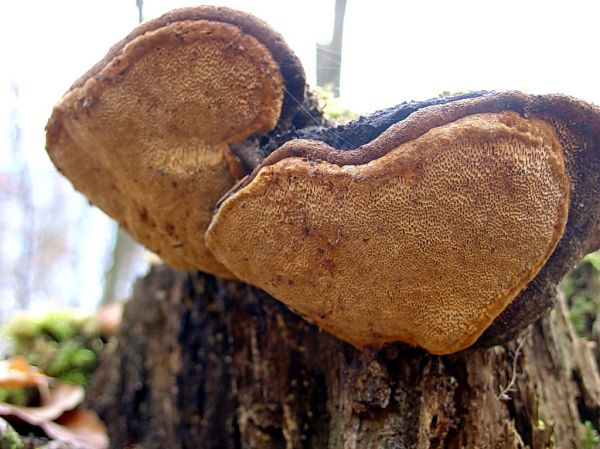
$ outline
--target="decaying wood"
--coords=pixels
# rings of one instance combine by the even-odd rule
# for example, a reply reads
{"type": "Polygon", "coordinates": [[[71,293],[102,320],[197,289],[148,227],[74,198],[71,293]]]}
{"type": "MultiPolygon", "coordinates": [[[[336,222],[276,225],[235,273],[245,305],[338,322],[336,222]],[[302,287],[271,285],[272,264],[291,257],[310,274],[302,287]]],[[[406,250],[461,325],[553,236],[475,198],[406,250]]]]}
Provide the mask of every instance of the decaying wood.
{"type": "Polygon", "coordinates": [[[239,282],[225,281],[199,273],[179,272],[157,265],[145,279],[139,281],[127,308],[115,351],[102,362],[89,402],[107,422],[113,448],[331,448],[559,448],[564,449],[581,447],[584,420],[597,425],[600,415],[600,379],[588,343],[575,337],[562,302],[550,315],[535,324],[521,338],[502,347],[471,349],[449,356],[431,356],[424,351],[395,345],[376,353],[360,352],[309,324],[263,292],[239,282]]]}

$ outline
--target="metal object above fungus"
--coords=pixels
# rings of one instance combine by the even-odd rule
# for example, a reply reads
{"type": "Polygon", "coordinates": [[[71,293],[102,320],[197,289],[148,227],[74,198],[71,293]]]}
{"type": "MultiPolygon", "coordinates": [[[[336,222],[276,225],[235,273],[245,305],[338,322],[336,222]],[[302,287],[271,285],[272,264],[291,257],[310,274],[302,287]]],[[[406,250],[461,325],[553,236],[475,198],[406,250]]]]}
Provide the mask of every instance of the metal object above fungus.
{"type": "Polygon", "coordinates": [[[139,241],[158,254],[170,265],[177,268],[198,269],[231,278],[229,270],[219,264],[205,247],[203,234],[211,219],[214,204],[245,173],[242,165],[227,145],[242,142],[253,135],[266,133],[290,117],[295,102],[304,97],[304,74],[298,60],[278,34],[261,21],[250,15],[225,8],[200,7],[178,10],[143,25],[111,49],[107,56],[75,83],[55,108],[47,125],[47,150],[54,163],[90,201],[115,219],[139,241]]]}
{"type": "MultiPolygon", "coordinates": [[[[206,235],[209,250],[240,279],[262,288],[329,332],[361,348],[400,341],[440,354],[455,352],[472,345],[502,312],[526,308],[512,317],[512,328],[521,328],[547,306],[547,300],[509,307],[522,290],[538,275],[537,285],[555,285],[577,259],[598,246],[600,235],[600,110],[564,96],[529,96],[518,93],[502,93],[455,101],[418,110],[360,148],[341,152],[319,141],[292,140],[274,152],[253,173],[221,202],[206,235]]],[[[554,291],[541,289],[552,299],[554,291]]]]}

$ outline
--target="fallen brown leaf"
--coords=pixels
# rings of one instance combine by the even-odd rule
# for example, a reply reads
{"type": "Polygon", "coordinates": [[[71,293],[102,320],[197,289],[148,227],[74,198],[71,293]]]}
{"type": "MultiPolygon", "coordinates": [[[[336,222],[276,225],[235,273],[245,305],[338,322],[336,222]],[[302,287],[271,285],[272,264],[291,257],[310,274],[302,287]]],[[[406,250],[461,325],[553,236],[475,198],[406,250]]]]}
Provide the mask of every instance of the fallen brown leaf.
{"type": "Polygon", "coordinates": [[[83,410],[73,410],[65,413],[55,422],[46,422],[41,427],[48,437],[70,443],[82,449],[107,449],[109,445],[109,441],[106,429],[104,425],[94,412],[83,410]]]}
{"type": "Polygon", "coordinates": [[[8,360],[0,361],[0,388],[20,388],[44,385],[48,385],[49,378],[41,373],[40,373],[38,369],[32,366],[22,357],[14,357],[8,360]]]}
{"type": "Polygon", "coordinates": [[[94,412],[74,409],[82,402],[84,395],[84,390],[81,386],[58,381],[55,381],[47,396],[43,396],[41,405],[37,407],[24,407],[0,402],[0,416],[13,417],[33,427],[37,427],[46,433],[49,438],[69,443],[81,449],[108,449],[109,441],[104,424],[100,420],[94,412]]]}
{"type": "Polygon", "coordinates": [[[26,407],[0,402],[0,416],[14,416],[27,423],[38,426],[45,422],[52,421],[60,417],[64,412],[72,409],[82,402],[85,394],[82,386],[61,382],[56,382],[45,399],[42,399],[42,404],[38,407],[26,407]]]}

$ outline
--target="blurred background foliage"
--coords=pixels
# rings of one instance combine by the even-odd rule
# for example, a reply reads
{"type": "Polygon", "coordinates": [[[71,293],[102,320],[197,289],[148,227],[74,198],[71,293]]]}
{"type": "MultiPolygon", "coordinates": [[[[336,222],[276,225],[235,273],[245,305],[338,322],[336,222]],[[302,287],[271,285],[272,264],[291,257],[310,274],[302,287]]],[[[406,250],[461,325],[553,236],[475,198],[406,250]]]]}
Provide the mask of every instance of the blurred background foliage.
{"type": "MultiPolygon", "coordinates": [[[[586,256],[581,262],[563,281],[560,286],[560,290],[565,296],[570,312],[570,317],[575,329],[579,336],[585,337],[592,341],[600,343],[600,319],[598,319],[600,311],[600,250],[586,256]]],[[[600,361],[600,353],[597,348],[596,353],[600,361]]]]}
{"type": "Polygon", "coordinates": [[[41,369],[46,375],[84,386],[88,385],[90,375],[96,366],[97,362],[97,354],[102,350],[104,343],[100,335],[99,323],[94,316],[85,316],[71,310],[65,311],[53,311],[38,316],[31,314],[23,314],[9,321],[5,327],[5,331],[13,346],[12,354],[22,356],[32,365],[41,369]]]}
{"type": "Polygon", "coordinates": [[[352,111],[348,108],[344,106],[339,97],[335,96],[334,92],[334,88],[330,83],[323,86],[311,86],[310,90],[315,96],[323,112],[324,117],[334,125],[340,125],[345,124],[359,117],[358,114],[352,111]]]}
{"type": "MultiPolygon", "coordinates": [[[[18,315],[0,327],[0,336],[6,339],[8,345],[4,355],[12,357],[21,356],[31,365],[36,367],[47,376],[80,385],[86,388],[90,385],[91,377],[97,365],[102,351],[111,338],[103,333],[101,323],[95,315],[84,315],[74,310],[52,311],[44,314],[24,313],[18,315]]],[[[0,400],[18,405],[27,405],[36,399],[37,389],[20,388],[0,389],[0,400]]]]}

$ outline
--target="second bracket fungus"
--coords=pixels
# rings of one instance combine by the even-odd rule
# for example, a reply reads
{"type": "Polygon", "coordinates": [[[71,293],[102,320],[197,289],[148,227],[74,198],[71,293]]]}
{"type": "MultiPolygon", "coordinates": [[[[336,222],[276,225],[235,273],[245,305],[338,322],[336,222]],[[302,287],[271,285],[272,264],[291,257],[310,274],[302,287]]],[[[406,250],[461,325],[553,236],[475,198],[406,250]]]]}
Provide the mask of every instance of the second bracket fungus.
{"type": "Polygon", "coordinates": [[[285,91],[302,99],[304,92],[304,76],[298,61],[278,34],[261,21],[249,15],[224,8],[201,7],[179,10],[143,25],[112,49],[107,56],[74,85],[55,108],[48,124],[48,152],[56,165],[90,201],[112,216],[137,239],[174,267],[199,269],[230,278],[232,274],[214,259],[203,243],[203,234],[212,217],[212,210],[216,202],[245,172],[227,144],[242,142],[252,135],[266,133],[284,119],[291,108],[285,91]]]}
{"type": "Polygon", "coordinates": [[[47,149],[55,164],[81,192],[173,267],[200,270],[226,277],[236,277],[266,291],[317,325],[357,347],[375,347],[399,341],[439,354],[453,353],[478,342],[488,345],[504,341],[534,321],[552,304],[557,284],[582,256],[600,246],[600,109],[561,95],[534,96],[517,93],[478,93],[400,105],[337,128],[307,127],[299,118],[305,88],[302,67],[278,34],[256,18],[224,8],[200,7],[175,11],[138,28],[76,83],[55,108],[48,124],[47,149]],[[245,177],[248,166],[257,167],[245,177]]]}

